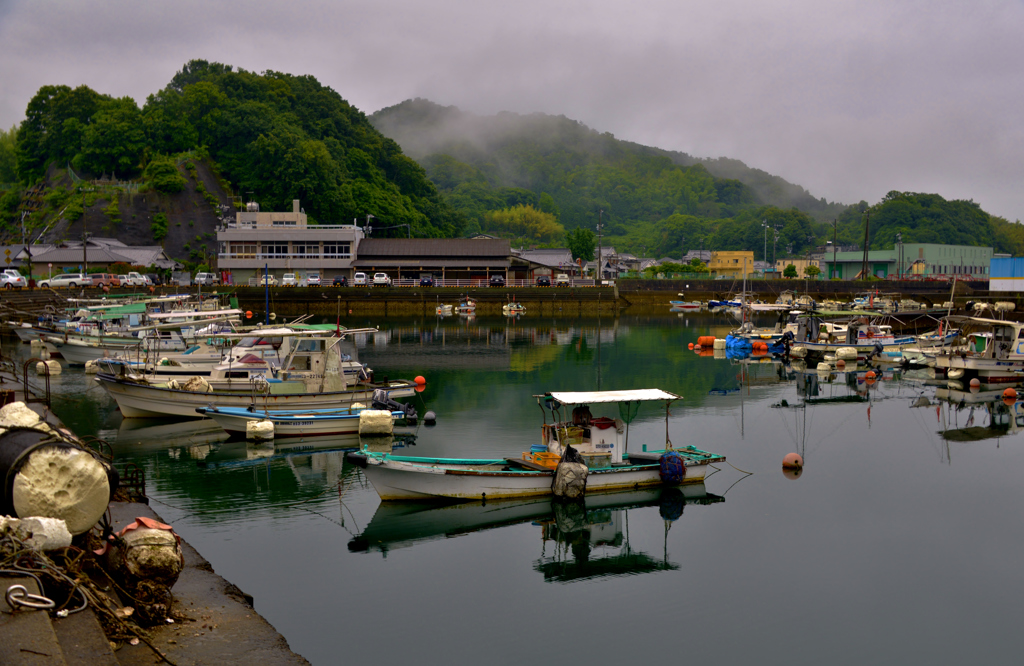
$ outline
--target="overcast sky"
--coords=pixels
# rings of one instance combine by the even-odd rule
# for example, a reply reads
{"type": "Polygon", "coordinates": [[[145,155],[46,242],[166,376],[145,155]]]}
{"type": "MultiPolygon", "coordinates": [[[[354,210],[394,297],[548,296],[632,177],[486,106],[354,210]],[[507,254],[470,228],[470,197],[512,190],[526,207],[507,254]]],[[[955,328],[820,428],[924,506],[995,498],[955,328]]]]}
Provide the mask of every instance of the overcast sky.
{"type": "Polygon", "coordinates": [[[311,74],[368,114],[415,96],[479,113],[506,111],[561,114],[621,138],[704,157],[733,157],[804,186],[815,196],[846,203],[876,202],[890,190],[936,192],[947,198],[973,199],[990,213],[1024,220],[1024,69],[1024,5],[1021,1],[727,0],[517,0],[312,0],[219,2],[215,0],[0,0],[0,127],[22,121],[27,102],[42,84],[87,85],[104,94],[133,97],[141,105],[190,59],[208,59],[251,70],[311,74]]]}

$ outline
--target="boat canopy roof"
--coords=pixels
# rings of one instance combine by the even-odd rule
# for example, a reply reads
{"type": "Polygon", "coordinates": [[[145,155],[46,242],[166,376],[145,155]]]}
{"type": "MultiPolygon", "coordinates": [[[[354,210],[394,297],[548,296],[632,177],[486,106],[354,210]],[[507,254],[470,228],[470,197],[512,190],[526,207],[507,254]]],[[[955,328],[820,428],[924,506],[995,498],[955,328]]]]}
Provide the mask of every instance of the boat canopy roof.
{"type": "Polygon", "coordinates": [[[588,404],[635,401],[672,401],[681,399],[681,396],[658,389],[635,389],[629,390],[578,392],[553,392],[546,394],[564,404],[588,404]]]}
{"type": "Polygon", "coordinates": [[[218,310],[173,311],[160,313],[153,313],[149,315],[150,319],[157,320],[175,318],[198,318],[223,316],[242,315],[241,309],[222,309],[218,310]]]}

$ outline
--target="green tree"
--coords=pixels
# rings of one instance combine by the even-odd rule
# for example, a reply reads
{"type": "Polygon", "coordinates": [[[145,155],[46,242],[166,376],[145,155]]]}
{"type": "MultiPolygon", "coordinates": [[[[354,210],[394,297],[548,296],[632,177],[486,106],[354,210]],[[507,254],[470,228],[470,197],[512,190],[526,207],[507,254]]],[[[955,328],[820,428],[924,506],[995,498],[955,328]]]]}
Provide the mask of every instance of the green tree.
{"type": "Polygon", "coordinates": [[[17,145],[16,147],[18,129],[16,124],[8,131],[0,130],[0,183],[12,183],[17,181],[17,145]]]}
{"type": "Polygon", "coordinates": [[[702,273],[709,272],[709,270],[705,263],[695,256],[694,258],[692,258],[687,267],[687,271],[702,273]]]}
{"type": "Polygon", "coordinates": [[[140,171],[143,154],[147,144],[145,131],[140,110],[129,96],[105,103],[95,114],[90,124],[85,128],[82,140],[82,151],[76,162],[83,168],[95,174],[105,173],[119,174],[123,177],[134,176],[140,171]]]}
{"type": "Polygon", "coordinates": [[[566,246],[571,252],[574,259],[581,259],[586,262],[593,261],[594,257],[595,242],[596,238],[594,233],[588,229],[578,227],[566,233],[566,246]]]}
{"type": "Polygon", "coordinates": [[[809,265],[804,268],[804,274],[811,278],[815,278],[821,273],[821,269],[817,266],[813,265],[809,265]]]}
{"type": "Polygon", "coordinates": [[[793,264],[788,264],[784,270],[783,276],[787,278],[795,278],[799,275],[796,266],[793,264]]]}
{"type": "Polygon", "coordinates": [[[541,243],[549,243],[564,238],[564,229],[555,219],[553,215],[537,210],[533,206],[523,205],[513,207],[498,211],[491,211],[486,215],[487,229],[516,238],[541,243]]]}

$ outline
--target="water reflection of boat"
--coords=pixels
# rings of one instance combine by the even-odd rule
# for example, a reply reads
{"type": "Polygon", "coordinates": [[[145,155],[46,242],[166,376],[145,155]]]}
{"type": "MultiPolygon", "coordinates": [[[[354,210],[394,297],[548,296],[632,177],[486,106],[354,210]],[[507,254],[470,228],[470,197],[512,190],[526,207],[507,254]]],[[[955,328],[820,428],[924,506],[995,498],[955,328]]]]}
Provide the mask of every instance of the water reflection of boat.
{"type": "Polygon", "coordinates": [[[228,439],[227,433],[215,422],[209,419],[184,421],[167,419],[124,419],[120,424],[115,442],[110,442],[115,454],[122,453],[159,450],[174,447],[216,443],[228,439]]]}
{"type": "Polygon", "coordinates": [[[970,442],[1019,434],[1024,428],[1024,404],[1011,399],[1004,401],[1002,391],[981,391],[975,392],[941,388],[936,388],[936,400],[949,402],[942,422],[943,428],[939,433],[942,438],[948,441],[970,442]],[[949,417],[964,410],[968,412],[964,417],[964,426],[959,426],[958,417],[951,426],[949,417]],[[987,416],[987,424],[982,422],[987,416]]]}
{"type": "MultiPolygon", "coordinates": [[[[449,504],[397,503],[382,503],[363,532],[348,543],[349,551],[360,552],[378,551],[384,554],[393,549],[414,546],[421,543],[530,522],[538,523],[542,527],[544,540],[568,545],[579,551],[582,538],[592,547],[598,545],[621,546],[624,542],[620,523],[627,510],[655,506],[666,520],[674,520],[681,516],[686,505],[724,502],[724,497],[707,493],[705,485],[701,483],[677,488],[653,489],[587,496],[585,503],[567,505],[547,498],[449,504]]],[[[678,567],[672,563],[660,562],[641,552],[627,550],[610,557],[568,562],[554,557],[541,557],[534,568],[544,573],[546,580],[567,580],[616,574],[637,573],[678,567]]]]}

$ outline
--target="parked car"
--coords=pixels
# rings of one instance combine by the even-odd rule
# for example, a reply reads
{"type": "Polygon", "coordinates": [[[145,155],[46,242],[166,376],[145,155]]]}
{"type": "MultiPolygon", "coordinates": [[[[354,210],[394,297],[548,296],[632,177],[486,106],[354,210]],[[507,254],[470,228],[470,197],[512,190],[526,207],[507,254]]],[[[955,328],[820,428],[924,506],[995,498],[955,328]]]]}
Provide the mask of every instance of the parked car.
{"type": "Polygon", "coordinates": [[[297,281],[295,273],[287,273],[282,276],[281,285],[284,286],[297,286],[297,281]]]}
{"type": "Polygon", "coordinates": [[[311,273],[306,275],[306,286],[321,286],[321,276],[317,273],[311,273]]]}
{"type": "Polygon", "coordinates": [[[373,279],[373,286],[391,286],[391,278],[385,273],[378,272],[374,274],[373,279]]]}
{"type": "Polygon", "coordinates": [[[92,286],[93,282],[91,277],[85,274],[79,273],[67,273],[54,276],[50,278],[40,281],[39,286],[41,287],[60,288],[64,287],[68,288],[85,287],[92,286]]]}
{"type": "Polygon", "coordinates": [[[156,274],[146,274],[145,276],[150,283],[150,284],[160,286],[158,285],[163,285],[163,280],[160,275],[156,274]]]}
{"type": "Polygon", "coordinates": [[[27,287],[27,279],[19,273],[19,271],[15,269],[5,269],[1,275],[0,273],[0,286],[6,289],[21,288],[27,287]]]}
{"type": "Polygon", "coordinates": [[[495,274],[490,276],[489,283],[490,287],[500,287],[505,286],[506,282],[504,276],[495,274]]]}
{"type": "Polygon", "coordinates": [[[143,287],[148,286],[148,282],[144,276],[137,272],[131,272],[126,275],[118,275],[122,287],[126,287],[130,286],[135,287],[143,287]]]}
{"type": "Polygon", "coordinates": [[[346,276],[342,275],[336,275],[333,280],[333,286],[338,287],[343,287],[347,286],[347,280],[346,276]]]}
{"type": "Polygon", "coordinates": [[[202,273],[197,273],[194,279],[194,283],[197,284],[207,286],[215,286],[220,284],[219,274],[211,272],[200,272],[202,273]]]}
{"type": "Polygon", "coordinates": [[[119,287],[121,284],[119,276],[112,274],[96,273],[90,275],[93,285],[100,288],[105,287],[119,287]]]}
{"type": "Polygon", "coordinates": [[[536,278],[535,284],[539,287],[544,286],[544,287],[551,286],[551,282],[550,277],[545,275],[541,275],[536,278]]]}
{"type": "Polygon", "coordinates": [[[271,274],[267,274],[258,276],[258,286],[277,286],[277,280],[275,276],[271,274]]]}
{"type": "Polygon", "coordinates": [[[422,276],[419,281],[419,286],[424,287],[431,287],[435,286],[435,279],[431,276],[422,276]]]}
{"type": "Polygon", "coordinates": [[[554,282],[555,286],[568,287],[570,286],[571,282],[568,274],[557,274],[554,282]]]}
{"type": "Polygon", "coordinates": [[[368,280],[366,274],[361,272],[356,272],[353,277],[353,286],[365,286],[368,284],[368,280]]]}

